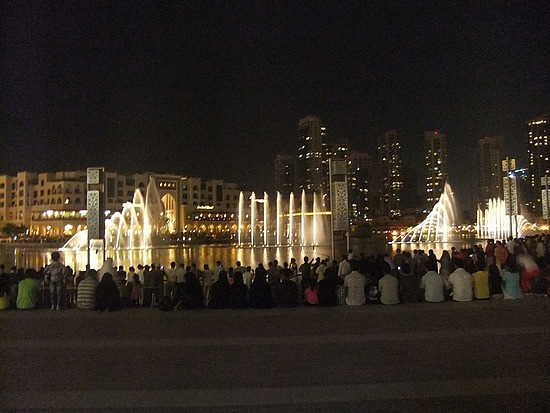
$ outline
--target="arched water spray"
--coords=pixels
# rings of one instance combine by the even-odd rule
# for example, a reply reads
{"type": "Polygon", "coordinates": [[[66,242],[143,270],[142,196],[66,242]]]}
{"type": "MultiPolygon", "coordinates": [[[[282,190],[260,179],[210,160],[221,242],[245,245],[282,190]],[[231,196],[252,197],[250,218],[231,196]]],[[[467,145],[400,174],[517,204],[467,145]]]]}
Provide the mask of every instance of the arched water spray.
{"type": "Polygon", "coordinates": [[[432,210],[424,220],[406,233],[392,242],[447,242],[453,227],[456,223],[456,207],[454,197],[450,185],[446,182],[443,192],[440,197],[438,202],[434,206],[432,210]]]}
{"type": "MultiPolygon", "coordinates": [[[[112,250],[123,249],[145,249],[153,246],[152,235],[160,232],[165,228],[166,220],[164,206],[157,190],[155,182],[153,178],[151,178],[147,187],[145,197],[139,188],[135,190],[132,202],[127,202],[122,205],[122,212],[115,212],[110,219],[105,219],[105,243],[106,249],[112,250]]],[[[74,235],[61,249],[78,250],[87,250],[87,229],[74,235]]]]}

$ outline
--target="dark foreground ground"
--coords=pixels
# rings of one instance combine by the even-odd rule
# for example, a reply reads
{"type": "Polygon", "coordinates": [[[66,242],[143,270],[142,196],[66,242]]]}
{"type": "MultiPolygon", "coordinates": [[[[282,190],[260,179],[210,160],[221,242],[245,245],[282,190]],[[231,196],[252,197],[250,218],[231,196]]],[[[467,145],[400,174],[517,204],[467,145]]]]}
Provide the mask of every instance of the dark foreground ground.
{"type": "Polygon", "coordinates": [[[203,412],[240,411],[359,412],[439,411],[444,412],[546,412],[550,403],[550,299],[533,297],[519,301],[481,301],[469,303],[420,304],[414,305],[256,310],[208,310],[166,313],[155,309],[138,309],[112,313],[86,313],[73,310],[58,312],[43,310],[32,312],[11,311],[0,313],[0,411],[50,411],[171,412],[182,411],[203,412]]]}

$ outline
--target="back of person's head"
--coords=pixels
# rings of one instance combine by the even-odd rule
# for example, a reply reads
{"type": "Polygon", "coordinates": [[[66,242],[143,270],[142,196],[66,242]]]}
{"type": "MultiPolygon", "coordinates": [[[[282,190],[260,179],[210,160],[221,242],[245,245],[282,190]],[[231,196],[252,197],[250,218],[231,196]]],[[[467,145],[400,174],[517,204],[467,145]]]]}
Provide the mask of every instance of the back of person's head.
{"type": "Polygon", "coordinates": [[[383,273],[387,275],[391,274],[391,269],[390,265],[386,262],[384,262],[381,267],[382,267],[383,273]]]}
{"type": "Polygon", "coordinates": [[[51,259],[54,261],[59,261],[60,257],[60,253],[56,251],[51,254],[51,259]]]}
{"type": "Polygon", "coordinates": [[[518,268],[515,256],[511,255],[509,255],[504,265],[505,269],[512,273],[516,273],[518,272],[518,268]]]}
{"type": "Polygon", "coordinates": [[[35,269],[31,268],[27,268],[24,272],[23,278],[28,278],[33,279],[37,277],[37,273],[35,269]]]}
{"type": "Polygon", "coordinates": [[[350,265],[351,271],[358,271],[359,269],[359,265],[358,261],[354,260],[352,260],[351,262],[350,260],[350,265]]]}
{"type": "Polygon", "coordinates": [[[455,260],[455,266],[458,268],[464,268],[465,263],[463,259],[461,258],[456,257],[455,260]]]}
{"type": "MultiPolygon", "coordinates": [[[[409,264],[407,263],[403,263],[401,266],[401,271],[406,274],[410,274],[411,273],[411,269],[409,264]]],[[[428,262],[430,262],[429,260],[428,262]]]]}
{"type": "Polygon", "coordinates": [[[500,272],[498,266],[494,264],[490,264],[488,268],[489,276],[495,277],[499,277],[500,276],[500,272]]]}
{"type": "Polygon", "coordinates": [[[98,275],[97,270],[93,269],[88,269],[86,273],[86,278],[93,278],[97,280],[98,275]]]}
{"type": "Polygon", "coordinates": [[[429,271],[437,271],[437,262],[435,261],[430,260],[426,262],[425,266],[428,272],[429,271]]]}

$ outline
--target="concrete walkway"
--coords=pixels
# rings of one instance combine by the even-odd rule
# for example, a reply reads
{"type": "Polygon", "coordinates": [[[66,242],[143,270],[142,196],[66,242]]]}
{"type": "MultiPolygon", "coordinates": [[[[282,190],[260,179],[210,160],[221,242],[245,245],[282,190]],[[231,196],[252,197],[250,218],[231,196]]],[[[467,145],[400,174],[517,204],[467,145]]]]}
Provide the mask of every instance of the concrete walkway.
{"type": "Polygon", "coordinates": [[[524,300],[382,306],[256,310],[209,310],[164,312],[154,309],[135,309],[112,313],[88,313],[72,310],[57,312],[42,310],[32,312],[10,311],[0,313],[0,349],[3,377],[0,392],[0,411],[27,411],[33,409],[48,411],[254,411],[269,412],[292,411],[461,411],[545,411],[549,401],[550,299],[533,297],[524,300]]]}

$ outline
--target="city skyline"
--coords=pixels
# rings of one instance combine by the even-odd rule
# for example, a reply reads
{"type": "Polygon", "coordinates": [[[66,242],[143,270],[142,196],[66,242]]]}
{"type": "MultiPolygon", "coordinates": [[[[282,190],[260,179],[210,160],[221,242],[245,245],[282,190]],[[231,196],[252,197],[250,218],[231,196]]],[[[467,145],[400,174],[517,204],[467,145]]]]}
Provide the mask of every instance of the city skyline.
{"type": "Polygon", "coordinates": [[[498,2],[412,5],[394,2],[381,5],[348,4],[345,8],[326,2],[315,7],[263,3],[164,2],[161,6],[135,1],[98,6],[89,2],[55,3],[3,2],[0,15],[1,29],[0,72],[2,92],[0,126],[3,174],[24,170],[69,170],[101,165],[124,172],[154,171],[224,179],[258,191],[273,188],[273,161],[278,153],[296,153],[298,120],[310,114],[318,115],[327,127],[328,141],[348,139],[352,149],[375,156],[377,137],[389,129],[397,129],[403,138],[404,163],[421,171],[424,160],[423,132],[440,129],[448,138],[450,181],[464,204],[473,204],[468,188],[478,182],[469,165],[475,164],[477,141],[484,136],[502,136],[508,152],[526,166],[526,122],[549,111],[548,59],[543,47],[550,36],[543,10],[550,10],[546,1],[503,5],[498,2]]]}

